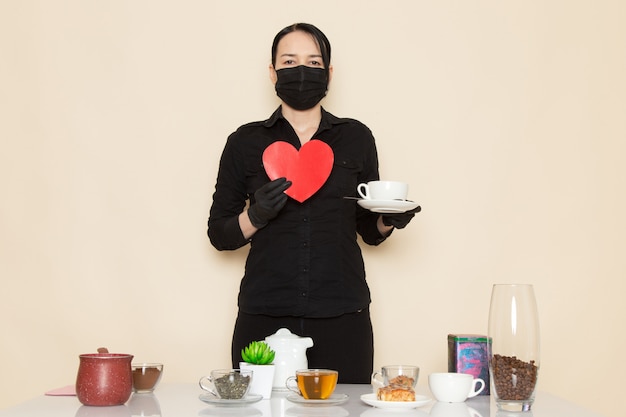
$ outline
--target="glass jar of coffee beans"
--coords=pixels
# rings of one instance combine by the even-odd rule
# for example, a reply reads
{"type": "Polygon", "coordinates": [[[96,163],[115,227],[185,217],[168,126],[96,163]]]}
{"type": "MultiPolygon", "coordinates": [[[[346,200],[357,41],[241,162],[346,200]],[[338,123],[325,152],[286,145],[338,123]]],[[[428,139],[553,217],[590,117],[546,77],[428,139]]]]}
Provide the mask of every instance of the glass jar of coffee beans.
{"type": "Polygon", "coordinates": [[[493,386],[493,394],[499,409],[513,412],[529,411],[534,401],[539,367],[539,326],[537,309],[533,286],[525,284],[498,284],[493,286],[489,317],[489,335],[492,339],[489,354],[489,365],[493,386]]]}

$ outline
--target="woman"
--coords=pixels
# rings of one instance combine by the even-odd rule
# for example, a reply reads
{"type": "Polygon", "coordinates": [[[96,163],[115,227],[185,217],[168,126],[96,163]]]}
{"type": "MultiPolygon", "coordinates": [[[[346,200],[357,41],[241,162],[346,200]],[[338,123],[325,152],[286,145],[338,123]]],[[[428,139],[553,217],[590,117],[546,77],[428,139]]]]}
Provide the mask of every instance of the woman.
{"type": "Polygon", "coordinates": [[[369,312],[370,296],[365,277],[363,261],[356,234],[360,234],[365,244],[376,245],[382,243],[394,229],[405,227],[417,211],[390,215],[381,215],[367,211],[343,196],[354,196],[358,183],[379,179],[377,153],[373,136],[366,126],[355,120],[336,117],[322,109],[320,102],[326,94],[333,70],[330,63],[331,47],[325,35],[313,25],[301,23],[286,27],[276,35],[272,47],[272,62],[269,68],[269,76],[282,103],[269,119],[244,125],[229,137],[222,155],[208,225],[208,236],[217,250],[233,250],[251,243],[238,299],[239,310],[232,342],[232,361],[235,368],[241,359],[240,350],[251,341],[262,340],[284,326],[299,336],[311,336],[315,345],[307,351],[309,367],[337,369],[341,383],[369,383],[373,365],[373,336],[369,312]],[[320,190],[302,203],[290,198],[283,192],[292,184],[283,177],[270,182],[262,163],[262,154],[266,147],[279,140],[289,142],[298,149],[311,139],[321,140],[330,146],[334,155],[334,164],[330,176],[320,190]]]}

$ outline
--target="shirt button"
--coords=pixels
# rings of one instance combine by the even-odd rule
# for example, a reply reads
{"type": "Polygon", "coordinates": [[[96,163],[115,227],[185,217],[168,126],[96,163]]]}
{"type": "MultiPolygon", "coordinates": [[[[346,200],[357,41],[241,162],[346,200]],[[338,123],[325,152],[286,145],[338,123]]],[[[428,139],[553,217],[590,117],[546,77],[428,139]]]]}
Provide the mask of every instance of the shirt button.
{"type": "Polygon", "coordinates": [[[306,273],[306,271],[307,273],[309,269],[307,268],[309,267],[303,267],[302,271],[306,273]]]}
{"type": "Polygon", "coordinates": [[[308,218],[306,217],[304,217],[303,220],[303,222],[308,222],[308,218]]]}
{"type": "Polygon", "coordinates": [[[302,245],[302,247],[308,247],[308,242],[303,242],[302,245]]]}

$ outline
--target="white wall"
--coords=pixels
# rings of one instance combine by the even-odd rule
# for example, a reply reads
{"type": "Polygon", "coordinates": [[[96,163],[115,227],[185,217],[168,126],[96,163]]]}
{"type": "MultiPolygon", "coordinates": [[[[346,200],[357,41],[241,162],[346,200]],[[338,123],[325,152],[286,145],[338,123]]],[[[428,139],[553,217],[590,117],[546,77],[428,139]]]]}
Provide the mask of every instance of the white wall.
{"type": "Polygon", "coordinates": [[[411,224],[379,248],[363,248],[372,292],[377,364],[412,363],[422,366],[422,385],[430,372],[446,370],[447,333],[485,333],[491,284],[503,282],[533,283],[538,298],[542,330],[542,363],[539,388],[610,415],[617,415],[619,403],[597,404],[599,399],[620,398],[623,371],[626,222],[625,171],[626,133],[626,7],[623,1],[327,1],[181,1],[7,0],[0,3],[0,358],[0,407],[5,407],[74,381],[80,353],[93,352],[99,346],[165,364],[164,381],[193,381],[213,368],[228,365],[236,296],[247,250],[223,254],[212,249],[204,232],[218,161],[226,136],[242,123],[267,117],[278,104],[267,76],[271,39],[280,28],[297,21],[312,22],[324,30],[333,43],[335,75],[325,107],[337,115],[357,118],[369,125],[377,138],[383,178],[408,180],[411,195],[424,209],[411,224]]]}

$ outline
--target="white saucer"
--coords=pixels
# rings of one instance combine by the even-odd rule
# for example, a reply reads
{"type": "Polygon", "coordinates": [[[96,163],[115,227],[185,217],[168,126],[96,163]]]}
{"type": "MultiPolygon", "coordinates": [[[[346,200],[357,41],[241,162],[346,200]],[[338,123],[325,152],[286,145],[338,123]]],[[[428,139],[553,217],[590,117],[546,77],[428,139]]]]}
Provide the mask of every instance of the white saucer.
{"type": "Polygon", "coordinates": [[[348,395],[344,394],[332,394],[330,398],[322,400],[323,399],[305,399],[301,396],[292,392],[291,394],[287,395],[286,399],[294,403],[302,405],[311,406],[328,406],[337,405],[345,403],[349,399],[348,395]]]}
{"type": "Polygon", "coordinates": [[[415,401],[382,401],[377,399],[377,395],[374,393],[368,393],[370,394],[365,394],[360,397],[363,402],[374,407],[380,408],[393,409],[391,408],[400,409],[410,409],[420,407],[429,403],[431,400],[429,397],[422,395],[415,394],[415,401]]]}
{"type": "Polygon", "coordinates": [[[199,399],[202,401],[209,404],[226,407],[239,407],[258,402],[263,398],[262,395],[254,394],[249,394],[244,397],[240,399],[222,399],[213,395],[214,394],[207,393],[199,395],[199,399]]]}
{"type": "Polygon", "coordinates": [[[360,206],[373,212],[382,213],[400,213],[408,211],[414,209],[420,205],[412,201],[402,200],[375,200],[361,199],[357,201],[360,206]]]}

